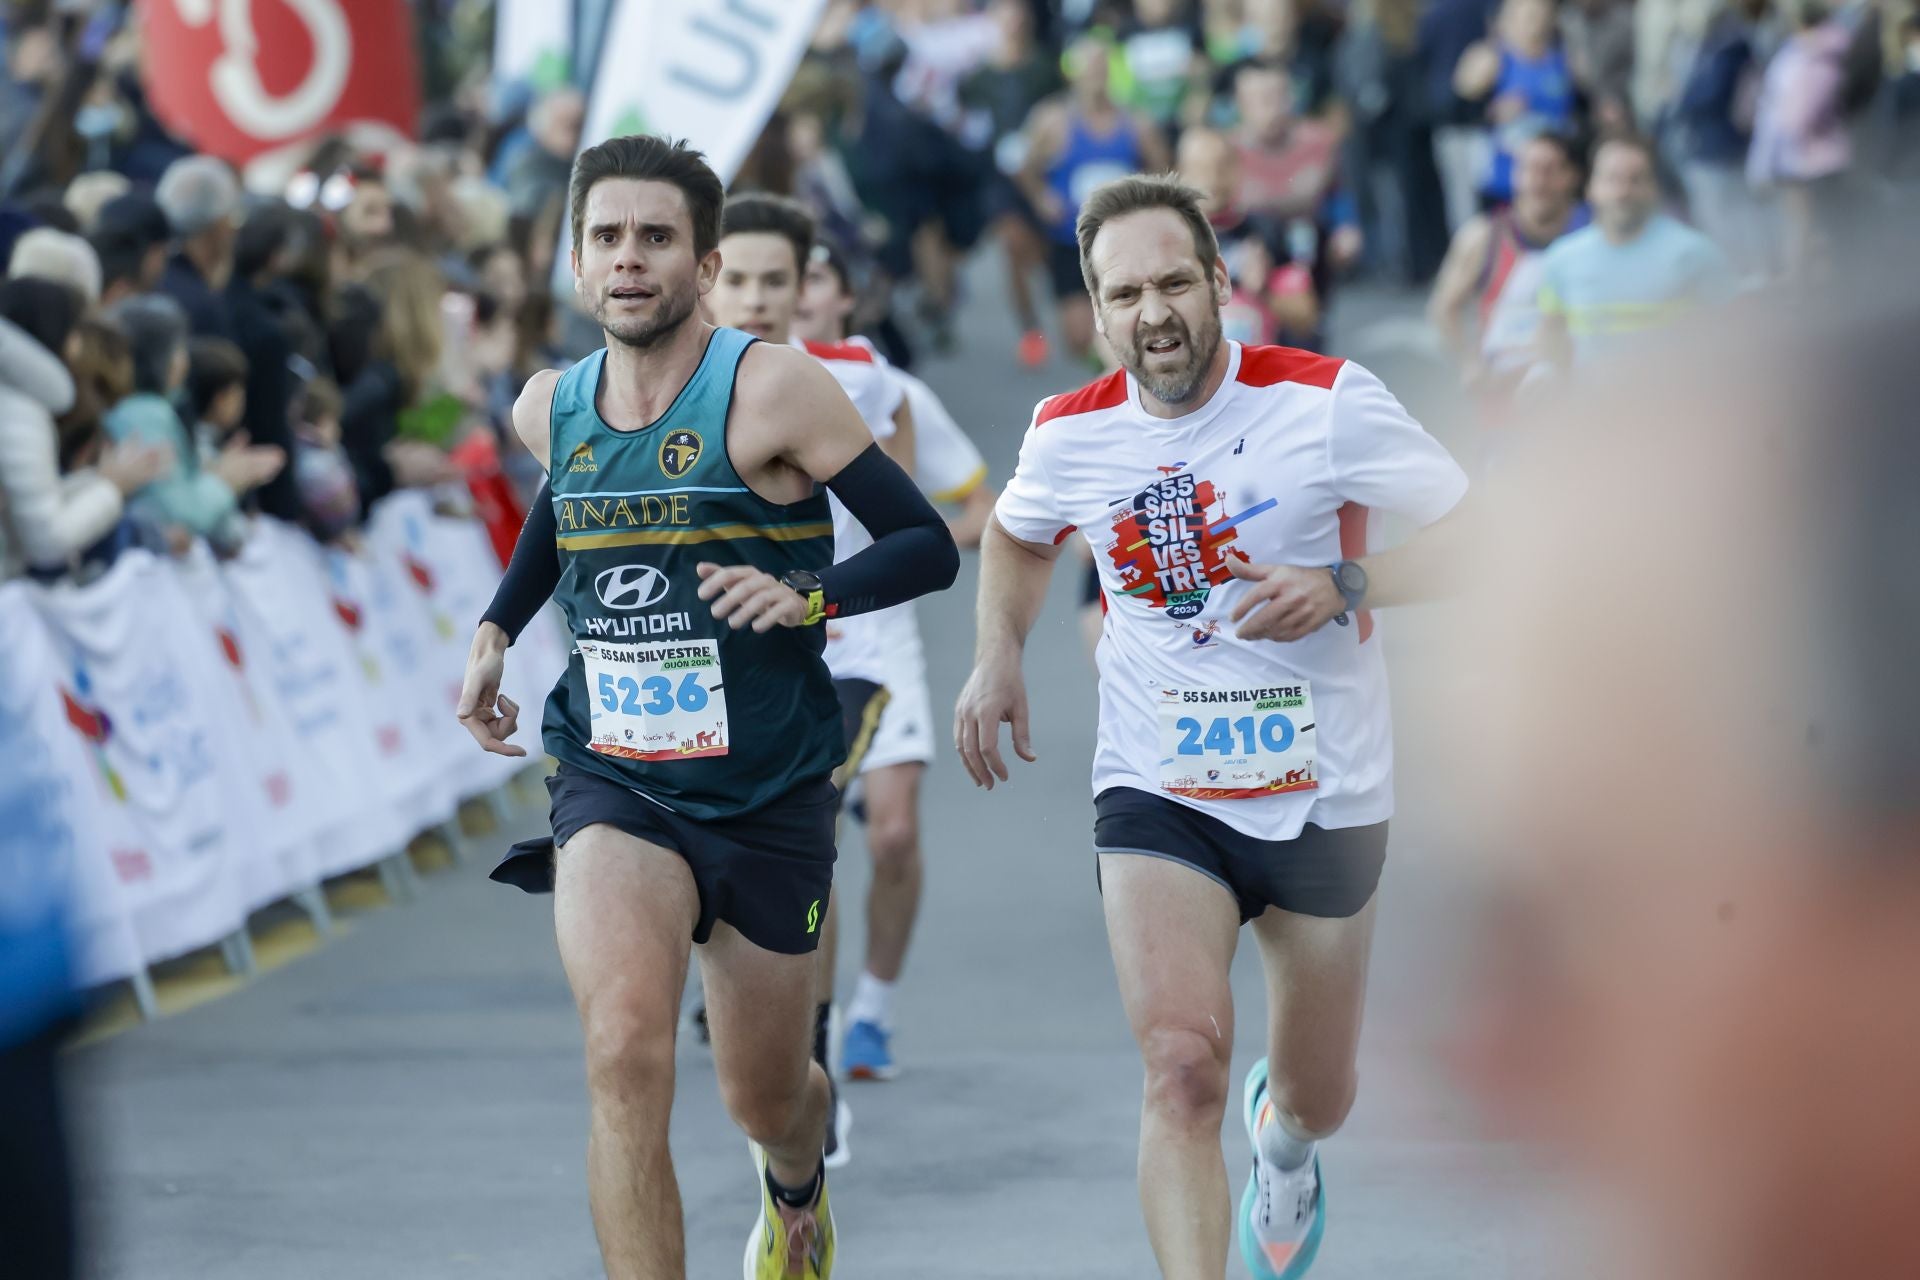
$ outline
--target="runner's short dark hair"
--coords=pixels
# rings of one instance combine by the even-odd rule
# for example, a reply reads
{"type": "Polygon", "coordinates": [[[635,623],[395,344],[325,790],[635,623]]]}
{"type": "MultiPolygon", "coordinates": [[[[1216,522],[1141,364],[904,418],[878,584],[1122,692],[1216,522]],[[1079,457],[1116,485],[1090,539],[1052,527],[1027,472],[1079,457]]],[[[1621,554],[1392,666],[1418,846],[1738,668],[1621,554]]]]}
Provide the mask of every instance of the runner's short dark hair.
{"type": "Polygon", "coordinates": [[[1082,207],[1076,227],[1082,273],[1089,292],[1098,300],[1098,281],[1091,264],[1091,250],[1099,232],[1110,221],[1129,214],[1155,209],[1168,209],[1179,215],[1187,224],[1193,236],[1195,252],[1208,276],[1219,254],[1217,238],[1202,208],[1202,194],[1171,174],[1136,175],[1112,181],[1095,189],[1082,207]]]}
{"type": "Polygon", "coordinates": [[[575,162],[571,178],[570,205],[574,248],[578,251],[583,239],[585,210],[592,186],[604,179],[630,179],[660,181],[676,186],[682,193],[690,215],[696,257],[704,257],[718,244],[720,212],[725,199],[725,188],[702,154],[685,143],[643,133],[612,138],[582,151],[575,162]]]}
{"type": "Polygon", "coordinates": [[[1527,144],[1544,143],[1551,146],[1559,153],[1566,164],[1578,174],[1584,175],[1587,168],[1586,160],[1581,146],[1574,138],[1565,133],[1553,130],[1549,130],[1536,134],[1527,140],[1527,144]]]}
{"type": "Polygon", "coordinates": [[[1601,154],[1608,146],[1615,145],[1623,146],[1641,153],[1658,176],[1660,169],[1660,160],[1658,151],[1652,140],[1644,135],[1630,130],[1616,130],[1602,133],[1594,141],[1589,153],[1587,168],[1589,172],[1596,165],[1601,154]]]}
{"type": "Polygon", "coordinates": [[[816,222],[805,207],[786,197],[757,192],[733,197],[726,203],[722,219],[721,236],[759,233],[779,235],[793,246],[797,276],[804,274],[816,237],[816,222]]]}

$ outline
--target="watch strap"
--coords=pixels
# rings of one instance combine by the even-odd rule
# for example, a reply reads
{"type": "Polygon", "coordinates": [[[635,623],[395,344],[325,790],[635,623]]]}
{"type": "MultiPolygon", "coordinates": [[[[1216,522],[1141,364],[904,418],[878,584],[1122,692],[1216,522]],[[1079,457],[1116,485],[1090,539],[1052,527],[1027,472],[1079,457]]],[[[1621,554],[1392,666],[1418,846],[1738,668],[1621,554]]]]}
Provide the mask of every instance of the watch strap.
{"type": "Polygon", "coordinates": [[[827,618],[828,612],[825,600],[824,588],[815,588],[802,593],[806,602],[806,612],[802,625],[809,626],[820,624],[827,618]]]}

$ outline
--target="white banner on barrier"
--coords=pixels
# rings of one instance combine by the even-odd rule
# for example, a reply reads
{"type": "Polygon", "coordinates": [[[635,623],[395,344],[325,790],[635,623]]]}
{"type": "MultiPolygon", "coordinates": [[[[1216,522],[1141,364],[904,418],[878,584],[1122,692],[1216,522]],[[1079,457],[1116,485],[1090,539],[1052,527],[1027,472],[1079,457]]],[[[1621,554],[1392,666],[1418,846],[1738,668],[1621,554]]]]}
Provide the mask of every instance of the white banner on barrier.
{"type": "MultiPolygon", "coordinates": [[[[99,753],[107,725],[97,709],[84,705],[72,689],[71,667],[24,583],[0,584],[0,650],[8,660],[0,666],[0,719],[13,736],[31,745],[40,765],[38,809],[44,829],[31,833],[31,846],[44,860],[39,868],[46,890],[68,892],[76,980],[85,987],[123,979],[140,969],[143,959],[122,883],[151,879],[154,861],[143,835],[134,826],[117,784],[99,753]]],[[[0,898],[15,902],[30,895],[23,870],[10,868],[0,898]]]]}
{"type": "MultiPolygon", "coordinates": [[[[57,834],[33,841],[50,857],[70,844],[79,979],[94,986],[216,941],[240,927],[248,911],[326,877],[366,866],[452,814],[456,797],[481,793],[513,775],[520,763],[481,753],[452,717],[472,627],[498,579],[499,565],[479,525],[436,516],[424,495],[407,494],[381,505],[373,524],[386,535],[361,555],[326,552],[293,527],[259,519],[240,557],[220,565],[202,550],[177,563],[133,551],[88,587],[0,585],[0,716],[33,744],[52,781],[30,787],[33,819],[57,834]]],[[[564,666],[564,638],[543,614],[514,650],[512,694],[528,707],[522,742],[537,751],[540,699],[564,666]]]]}
{"type": "Polygon", "coordinates": [[[200,631],[182,637],[182,647],[193,660],[182,662],[182,674],[197,686],[198,700],[215,723],[234,827],[244,833],[245,855],[237,868],[238,888],[250,911],[318,883],[318,849],[326,816],[314,785],[311,764],[278,691],[259,663],[249,661],[230,587],[210,551],[201,543],[190,555],[174,563],[174,575],[200,631]]]}
{"type": "Polygon", "coordinates": [[[310,751],[322,800],[331,819],[316,855],[320,873],[331,876],[364,867],[401,848],[416,833],[381,776],[400,747],[388,720],[376,717],[355,653],[333,611],[327,581],[318,564],[319,550],[304,534],[270,519],[259,519],[242,553],[224,567],[235,596],[242,644],[269,672],[290,714],[295,733],[310,751]]]}
{"type": "Polygon", "coordinates": [[[439,711],[435,665],[439,654],[428,619],[399,581],[399,570],[371,549],[355,554],[334,547],[323,553],[333,595],[331,604],[352,642],[374,701],[383,714],[379,732],[391,738],[383,744],[417,805],[410,817],[416,828],[434,827],[454,815],[456,800],[444,763],[460,745],[449,731],[459,727],[439,711]]]}
{"type": "Polygon", "coordinates": [[[142,951],[150,959],[165,958],[207,945],[234,931],[244,920],[245,906],[237,889],[236,861],[240,854],[223,785],[214,726],[194,699],[194,686],[182,672],[179,648],[185,607],[168,567],[146,552],[124,553],[110,572],[86,587],[60,586],[42,592],[38,600],[70,663],[68,696],[95,728],[98,763],[114,792],[124,797],[146,839],[147,867],[123,884],[142,951]]]}
{"type": "MultiPolygon", "coordinates": [[[[437,714],[458,726],[454,719],[472,635],[499,579],[499,564],[479,527],[471,521],[450,521],[435,515],[428,495],[415,492],[394,494],[376,507],[368,526],[369,538],[379,553],[400,566],[430,624],[429,634],[437,647],[429,682],[437,714]],[[484,560],[475,560],[476,548],[484,560]]],[[[463,749],[446,760],[449,777],[461,800],[492,790],[517,772],[517,761],[483,752],[467,738],[463,749]]]]}

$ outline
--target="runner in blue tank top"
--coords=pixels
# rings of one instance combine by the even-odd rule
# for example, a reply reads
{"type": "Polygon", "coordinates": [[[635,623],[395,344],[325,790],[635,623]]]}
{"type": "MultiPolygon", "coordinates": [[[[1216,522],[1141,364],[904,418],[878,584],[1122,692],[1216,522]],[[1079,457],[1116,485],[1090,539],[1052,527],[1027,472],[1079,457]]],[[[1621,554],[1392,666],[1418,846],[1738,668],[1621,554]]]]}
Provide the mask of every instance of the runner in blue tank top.
{"type": "Polygon", "coordinates": [[[1078,358],[1090,360],[1094,346],[1093,316],[1081,272],[1075,225],[1085,196],[1103,184],[1142,170],[1163,171],[1172,164],[1165,142],[1155,124],[1118,106],[1109,92],[1110,58],[1107,44],[1089,36],[1068,48],[1065,58],[1071,85],[1067,92],[1037,106],[1027,126],[1028,150],[1018,181],[1039,216],[1048,238],[1049,272],[1058,306],[1061,329],[1069,351],[1078,358]]]}
{"type": "Polygon", "coordinates": [[[536,374],[514,408],[515,432],[550,472],[496,599],[474,638],[460,718],[486,750],[515,756],[518,707],[498,694],[507,645],[550,594],[563,606],[575,651],[546,711],[544,746],[561,764],[551,780],[553,838],[517,846],[493,877],[533,891],[553,890],[559,946],[584,1026],[593,1117],[589,1154],[590,1206],[609,1278],[685,1276],[683,1226],[668,1150],[675,1028],[692,946],[698,944],[721,1095],[754,1146],[757,1208],[747,1254],[748,1280],[827,1280],[837,1249],[822,1165],[829,1083],[809,1056],[817,930],[831,890],[836,791],[829,777],[847,750],[822,652],[824,619],[880,609],[952,584],[959,558],[943,522],[903,471],[884,455],[832,376],[806,354],[705,323],[696,311],[721,269],[716,247],[724,188],[697,151],[640,135],[590,147],[575,164],[571,198],[577,295],[606,333],[607,346],[565,374],[536,374]],[[873,545],[835,565],[825,485],[874,536],[873,545]]]}

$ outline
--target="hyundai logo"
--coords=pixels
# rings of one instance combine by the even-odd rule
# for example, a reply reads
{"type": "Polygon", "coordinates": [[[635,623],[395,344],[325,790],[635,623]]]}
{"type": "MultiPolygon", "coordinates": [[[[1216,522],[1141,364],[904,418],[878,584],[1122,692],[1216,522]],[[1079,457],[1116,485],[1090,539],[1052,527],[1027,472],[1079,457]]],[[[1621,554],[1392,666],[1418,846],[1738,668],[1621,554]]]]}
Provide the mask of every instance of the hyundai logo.
{"type": "Polygon", "coordinates": [[[669,579],[653,566],[629,564],[605,570],[596,577],[596,592],[602,604],[609,609],[628,611],[643,609],[658,603],[669,591],[669,579]]]}

